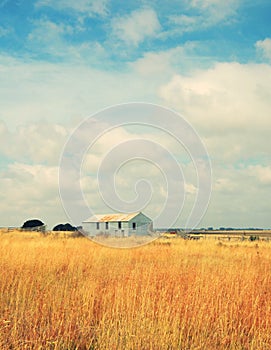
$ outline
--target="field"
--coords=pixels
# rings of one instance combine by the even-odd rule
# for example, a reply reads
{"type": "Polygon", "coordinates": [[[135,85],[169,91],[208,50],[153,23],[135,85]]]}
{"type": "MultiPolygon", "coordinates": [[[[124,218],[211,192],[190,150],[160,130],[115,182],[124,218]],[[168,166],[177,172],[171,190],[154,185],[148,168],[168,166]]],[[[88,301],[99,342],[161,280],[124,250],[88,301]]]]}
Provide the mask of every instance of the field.
{"type": "Polygon", "coordinates": [[[256,349],[271,349],[271,242],[225,242],[205,239],[194,241],[179,239],[160,239],[142,247],[131,249],[117,249],[100,246],[85,238],[69,238],[48,236],[42,237],[38,233],[16,232],[2,232],[0,238],[0,350],[17,349],[100,349],[104,350],[125,349],[154,350],[179,349],[256,349]]]}

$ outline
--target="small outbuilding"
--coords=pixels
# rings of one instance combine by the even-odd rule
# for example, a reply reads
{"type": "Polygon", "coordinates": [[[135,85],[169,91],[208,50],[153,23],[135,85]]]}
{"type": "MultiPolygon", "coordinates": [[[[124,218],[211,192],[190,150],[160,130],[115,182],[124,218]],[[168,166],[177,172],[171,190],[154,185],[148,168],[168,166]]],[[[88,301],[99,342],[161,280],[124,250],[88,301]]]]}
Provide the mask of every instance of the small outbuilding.
{"type": "Polygon", "coordinates": [[[95,215],[86,220],[82,223],[83,229],[86,233],[92,236],[102,235],[106,235],[120,237],[127,237],[135,235],[145,236],[153,233],[153,223],[151,219],[141,212],[136,212],[134,213],[125,213],[103,214],[95,215]]]}

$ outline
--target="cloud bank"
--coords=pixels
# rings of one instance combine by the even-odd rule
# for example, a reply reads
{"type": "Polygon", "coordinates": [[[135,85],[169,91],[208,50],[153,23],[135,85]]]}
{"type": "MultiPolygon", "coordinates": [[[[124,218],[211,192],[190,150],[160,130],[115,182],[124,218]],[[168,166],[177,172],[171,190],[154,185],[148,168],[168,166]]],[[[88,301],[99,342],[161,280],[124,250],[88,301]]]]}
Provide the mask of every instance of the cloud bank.
{"type": "MultiPolygon", "coordinates": [[[[62,1],[41,0],[31,1],[24,5],[17,3],[13,9],[8,1],[1,2],[1,17],[0,38],[2,50],[0,56],[0,95],[1,99],[0,122],[0,161],[1,203],[0,226],[18,226],[31,216],[39,217],[51,227],[66,218],[58,193],[58,166],[62,150],[73,129],[86,117],[110,105],[135,101],[161,104],[180,112],[197,131],[207,147],[213,165],[213,193],[209,208],[202,222],[202,226],[270,227],[270,205],[268,201],[270,182],[270,160],[271,64],[270,26],[264,15],[270,8],[264,1],[249,6],[245,1],[233,1],[228,2],[200,0],[167,3],[160,1],[119,5],[109,1],[62,1]],[[17,21],[12,20],[16,10],[17,21]],[[257,17],[261,13],[261,26],[257,17]]],[[[105,153],[119,141],[141,137],[161,143],[180,160],[186,179],[187,203],[177,225],[182,225],[196,195],[197,185],[193,164],[187,155],[169,136],[150,129],[121,129],[104,136],[86,157],[82,166],[82,184],[89,202],[102,212],[107,209],[99,196],[95,174],[105,153]]],[[[151,217],[159,211],[166,195],[166,185],[158,170],[140,162],[123,168],[116,180],[121,196],[132,198],[134,194],[134,183],[145,174],[153,187],[153,201],[146,210],[151,217]]]]}

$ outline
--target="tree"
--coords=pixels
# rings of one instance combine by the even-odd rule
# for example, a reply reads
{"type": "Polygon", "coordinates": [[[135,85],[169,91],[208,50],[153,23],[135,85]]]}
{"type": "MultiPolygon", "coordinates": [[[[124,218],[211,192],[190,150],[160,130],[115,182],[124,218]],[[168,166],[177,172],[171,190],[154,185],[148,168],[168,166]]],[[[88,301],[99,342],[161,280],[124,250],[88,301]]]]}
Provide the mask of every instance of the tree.
{"type": "Polygon", "coordinates": [[[53,229],[53,231],[77,231],[77,228],[68,223],[64,224],[60,224],[56,225],[53,229]]]}
{"type": "Polygon", "coordinates": [[[22,229],[34,231],[45,231],[45,225],[41,220],[37,219],[32,219],[25,221],[23,225],[22,224],[22,229]]]}

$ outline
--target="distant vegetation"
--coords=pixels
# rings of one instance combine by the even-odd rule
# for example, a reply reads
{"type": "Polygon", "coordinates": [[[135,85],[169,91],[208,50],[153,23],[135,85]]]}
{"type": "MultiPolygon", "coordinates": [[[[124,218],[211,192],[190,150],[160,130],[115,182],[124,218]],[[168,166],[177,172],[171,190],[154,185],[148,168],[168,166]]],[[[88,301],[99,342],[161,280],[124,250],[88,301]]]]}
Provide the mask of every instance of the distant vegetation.
{"type": "Polygon", "coordinates": [[[40,220],[36,219],[31,219],[26,221],[25,221],[23,225],[22,224],[22,229],[25,230],[30,231],[34,231],[45,232],[46,228],[45,224],[40,220]]]}
{"type": "Polygon", "coordinates": [[[36,219],[33,219],[25,221],[23,225],[22,226],[23,229],[32,228],[43,226],[44,226],[44,223],[40,220],[36,219]]]}
{"type": "MultiPolygon", "coordinates": [[[[26,221],[25,221],[21,228],[24,230],[35,231],[45,231],[46,226],[41,220],[37,219],[30,219],[26,221]]],[[[54,231],[73,232],[78,231],[77,227],[75,227],[68,223],[64,224],[59,224],[54,227],[53,230],[54,231]]]]}
{"type": "Polygon", "coordinates": [[[64,224],[60,224],[56,225],[53,229],[53,231],[77,231],[77,228],[68,223],[64,224]]]}

